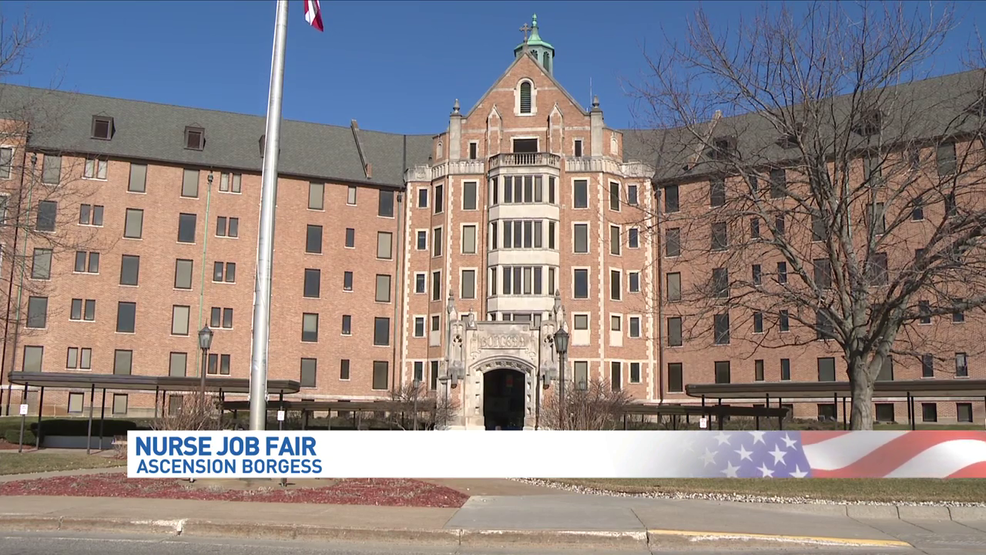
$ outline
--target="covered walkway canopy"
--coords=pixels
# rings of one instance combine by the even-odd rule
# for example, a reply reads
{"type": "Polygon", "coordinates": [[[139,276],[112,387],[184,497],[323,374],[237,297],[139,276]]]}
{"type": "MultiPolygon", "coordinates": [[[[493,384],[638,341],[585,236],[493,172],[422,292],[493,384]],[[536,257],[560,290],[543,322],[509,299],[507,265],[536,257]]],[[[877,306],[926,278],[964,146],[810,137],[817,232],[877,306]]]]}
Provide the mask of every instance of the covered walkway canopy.
{"type": "MultiPolygon", "coordinates": [[[[849,381],[802,382],[782,381],[776,382],[689,384],[684,387],[687,395],[702,398],[704,406],[706,399],[715,399],[721,404],[723,400],[734,401],[764,401],[769,408],[772,399],[777,399],[777,406],[781,407],[783,400],[812,399],[831,399],[837,404],[842,399],[844,424],[846,419],[846,400],[852,398],[852,389],[849,381]]],[[[873,398],[902,397],[906,399],[908,411],[908,419],[912,429],[916,427],[915,398],[965,398],[982,397],[986,403],[986,380],[957,378],[944,380],[925,379],[921,380],[884,380],[875,382],[873,398]]]]}
{"type": "MultiPolygon", "coordinates": [[[[91,449],[92,426],[96,388],[102,390],[102,403],[100,415],[100,438],[105,414],[106,390],[155,392],[155,418],[157,418],[159,405],[162,417],[165,411],[164,396],[168,392],[192,392],[200,390],[202,383],[201,377],[175,376],[153,376],[110,374],[31,372],[10,372],[7,376],[9,387],[15,384],[23,386],[21,403],[25,403],[29,387],[39,387],[39,394],[36,441],[36,447],[40,448],[44,392],[45,388],[66,389],[90,389],[89,430],[87,440],[87,454],[91,449]]],[[[251,380],[242,378],[220,377],[206,377],[205,381],[205,391],[220,393],[220,403],[224,403],[224,394],[229,393],[249,394],[251,380]]],[[[296,393],[300,391],[300,383],[292,380],[268,380],[268,393],[280,395],[296,393]]],[[[7,402],[8,410],[13,401],[9,392],[7,402]]]]}

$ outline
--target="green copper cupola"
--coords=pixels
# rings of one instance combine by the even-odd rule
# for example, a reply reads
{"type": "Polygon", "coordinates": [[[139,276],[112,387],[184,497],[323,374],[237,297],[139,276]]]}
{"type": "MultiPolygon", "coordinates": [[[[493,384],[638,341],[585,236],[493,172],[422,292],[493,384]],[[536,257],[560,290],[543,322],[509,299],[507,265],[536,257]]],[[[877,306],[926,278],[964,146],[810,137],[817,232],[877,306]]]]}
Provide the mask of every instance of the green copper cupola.
{"type": "Polygon", "coordinates": [[[520,29],[524,34],[525,40],[515,48],[515,57],[518,57],[526,52],[530,53],[542,66],[548,74],[552,74],[555,51],[552,45],[544,40],[540,37],[537,19],[537,15],[534,13],[531,27],[525,23],[520,29]]]}

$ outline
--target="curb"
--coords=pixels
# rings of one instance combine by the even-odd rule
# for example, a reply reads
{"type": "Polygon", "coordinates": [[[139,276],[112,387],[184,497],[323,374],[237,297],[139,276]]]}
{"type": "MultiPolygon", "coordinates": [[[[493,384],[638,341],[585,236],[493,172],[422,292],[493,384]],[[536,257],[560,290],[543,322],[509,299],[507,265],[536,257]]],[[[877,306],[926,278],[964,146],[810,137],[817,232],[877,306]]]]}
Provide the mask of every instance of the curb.
{"type": "Polygon", "coordinates": [[[617,550],[662,548],[689,549],[732,548],[738,542],[749,548],[789,548],[793,545],[891,548],[913,547],[905,542],[893,540],[859,539],[672,530],[603,531],[555,530],[497,530],[342,528],[303,525],[220,522],[193,519],[171,520],[132,520],[113,518],[80,518],[0,514],[0,530],[25,532],[42,531],[89,531],[163,535],[187,537],[213,537],[277,540],[338,541],[413,544],[430,546],[488,548],[518,546],[541,546],[545,545],[617,550]]]}

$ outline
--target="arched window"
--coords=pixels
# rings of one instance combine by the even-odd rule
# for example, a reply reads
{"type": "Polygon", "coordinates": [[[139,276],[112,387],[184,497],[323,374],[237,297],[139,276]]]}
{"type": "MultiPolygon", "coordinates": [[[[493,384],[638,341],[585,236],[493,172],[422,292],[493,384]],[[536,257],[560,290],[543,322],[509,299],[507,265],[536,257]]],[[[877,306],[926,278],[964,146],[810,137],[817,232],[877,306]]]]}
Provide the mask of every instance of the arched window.
{"type": "Polygon", "coordinates": [[[525,114],[530,114],[532,109],[531,100],[532,95],[531,84],[530,82],[523,82],[520,87],[520,113],[525,114]]]}

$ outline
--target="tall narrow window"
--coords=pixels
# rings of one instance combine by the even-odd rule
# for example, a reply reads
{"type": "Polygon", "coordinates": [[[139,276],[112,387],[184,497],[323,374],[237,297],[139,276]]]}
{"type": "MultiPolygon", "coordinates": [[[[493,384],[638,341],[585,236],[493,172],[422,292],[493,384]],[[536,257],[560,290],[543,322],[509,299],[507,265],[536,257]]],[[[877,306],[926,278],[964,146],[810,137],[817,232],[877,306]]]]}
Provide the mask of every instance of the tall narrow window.
{"type": "Polygon", "coordinates": [[[526,81],[520,85],[520,114],[530,114],[532,111],[532,92],[531,83],[526,81]]]}

